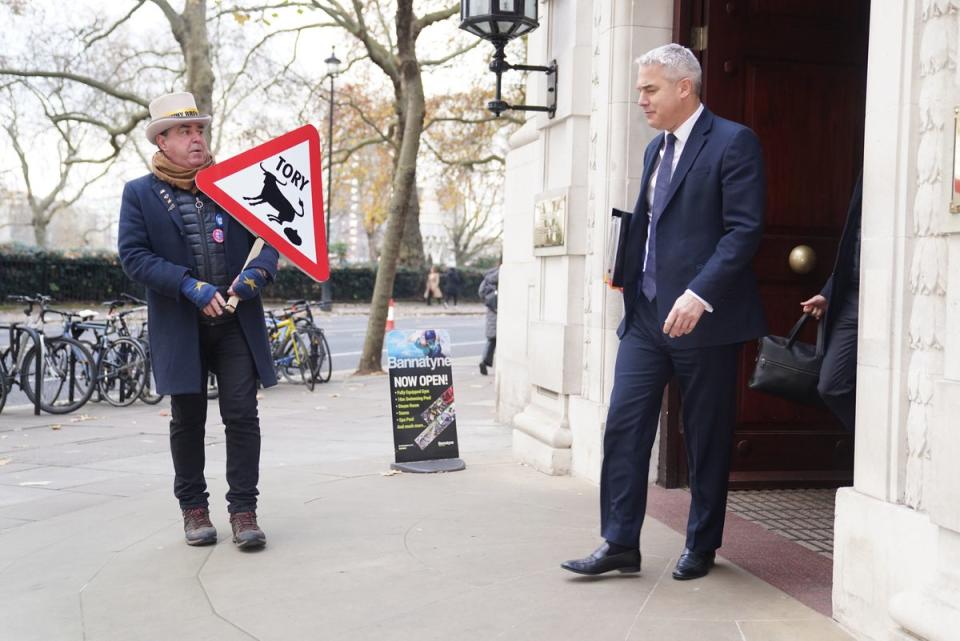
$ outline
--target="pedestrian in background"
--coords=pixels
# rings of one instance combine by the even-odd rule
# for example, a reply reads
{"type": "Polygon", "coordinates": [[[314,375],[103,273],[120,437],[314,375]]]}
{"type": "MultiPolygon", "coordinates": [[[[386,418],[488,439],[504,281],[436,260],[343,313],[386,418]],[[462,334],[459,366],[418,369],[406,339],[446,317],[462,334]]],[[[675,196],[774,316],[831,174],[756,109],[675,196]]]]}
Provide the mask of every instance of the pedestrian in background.
{"type": "Polygon", "coordinates": [[[442,280],[442,290],[446,300],[451,300],[454,306],[457,305],[462,286],[462,279],[457,269],[453,265],[444,272],[442,280]]]}
{"type": "Polygon", "coordinates": [[[480,373],[485,376],[489,373],[487,368],[493,366],[493,359],[496,346],[498,290],[499,273],[500,265],[485,272],[478,291],[479,295],[486,308],[485,333],[487,341],[483,356],[479,364],[480,373]]]}
{"type": "Polygon", "coordinates": [[[435,265],[430,268],[427,278],[424,297],[429,307],[432,298],[436,298],[438,301],[446,306],[440,286],[440,275],[437,267],[435,265]]]}
{"type": "Polygon", "coordinates": [[[146,131],[147,140],[159,148],[151,162],[151,173],[127,183],[123,191],[118,236],[119,255],[124,272],[134,281],[146,286],[150,349],[157,393],[171,395],[170,444],[175,473],[174,492],[182,511],[186,542],[190,545],[215,544],[218,535],[209,517],[205,464],[208,371],[216,373],[219,385],[219,410],[225,427],[227,499],[234,542],[241,548],[261,548],[266,542],[256,518],[261,440],[257,398],[257,383],[267,387],[277,384],[268,342],[259,291],[277,274],[278,252],[267,245],[247,266],[245,261],[255,238],[195,185],[197,171],[213,164],[204,135],[212,116],[199,114],[193,94],[177,93],[159,97],[149,104],[151,119],[146,131]],[[225,310],[225,298],[235,294],[243,301],[232,314],[225,310]]]}

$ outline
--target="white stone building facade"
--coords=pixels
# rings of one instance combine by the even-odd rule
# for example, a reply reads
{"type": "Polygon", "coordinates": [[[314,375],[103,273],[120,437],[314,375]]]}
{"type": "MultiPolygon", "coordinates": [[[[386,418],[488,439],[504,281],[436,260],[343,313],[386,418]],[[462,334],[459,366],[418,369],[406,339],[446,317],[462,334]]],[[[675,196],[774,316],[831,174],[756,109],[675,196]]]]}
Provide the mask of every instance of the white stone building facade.
{"type": "MultiPolygon", "coordinates": [[[[837,495],[834,579],[834,617],[862,640],[921,639],[943,641],[960,638],[960,386],[960,213],[950,213],[955,153],[955,108],[960,105],[960,2],[953,0],[874,0],[870,11],[864,134],[864,176],[857,423],[852,487],[842,488],[837,495]]],[[[643,150],[653,135],[636,104],[634,59],[649,49],[676,39],[677,13],[696,3],[670,0],[540,0],[540,28],[529,37],[529,64],[559,63],[557,117],[534,114],[510,140],[504,208],[504,263],[501,271],[497,369],[498,417],[514,426],[514,455],[544,472],[599,479],[603,430],[618,341],[615,331],[623,313],[620,295],[602,283],[610,208],[631,209],[639,188],[643,150]],[[559,247],[534,249],[536,204],[559,199],[564,205],[565,242],[559,247]]],[[[538,74],[530,74],[527,102],[543,104],[546,83],[538,74]]]]}

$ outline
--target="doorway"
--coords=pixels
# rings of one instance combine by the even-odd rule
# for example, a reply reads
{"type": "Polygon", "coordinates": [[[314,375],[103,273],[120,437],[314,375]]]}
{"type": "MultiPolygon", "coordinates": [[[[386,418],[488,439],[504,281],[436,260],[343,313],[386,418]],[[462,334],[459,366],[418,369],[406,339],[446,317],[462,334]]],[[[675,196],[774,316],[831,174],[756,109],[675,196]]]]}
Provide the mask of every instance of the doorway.
{"type": "MultiPolygon", "coordinates": [[[[831,273],[853,186],[862,166],[870,0],[676,0],[673,39],[695,50],[703,68],[703,101],[715,114],[744,124],[759,134],[765,158],[768,193],[764,239],[754,262],[770,332],[784,336],[800,316],[800,302],[819,292],[831,273]],[[813,265],[807,272],[790,266],[789,254],[801,244],[812,249],[813,265]]],[[[742,351],[738,374],[738,410],[731,473],[731,488],[792,487],[834,487],[852,483],[853,438],[826,409],[807,407],[749,390],[746,386],[756,358],[756,344],[747,344],[742,351]]],[[[661,423],[660,482],[668,488],[686,484],[687,476],[679,393],[672,383],[665,394],[661,423]]],[[[815,342],[815,323],[808,323],[800,340],[815,342]]]]}

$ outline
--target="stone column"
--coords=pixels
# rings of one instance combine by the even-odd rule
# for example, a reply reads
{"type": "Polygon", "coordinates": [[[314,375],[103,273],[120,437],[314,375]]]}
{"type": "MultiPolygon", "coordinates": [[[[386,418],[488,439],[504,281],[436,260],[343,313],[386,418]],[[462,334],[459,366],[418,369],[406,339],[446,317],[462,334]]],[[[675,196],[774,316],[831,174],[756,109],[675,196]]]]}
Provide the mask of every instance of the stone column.
{"type": "Polygon", "coordinates": [[[960,214],[950,214],[954,150],[954,106],[960,103],[957,74],[958,6],[954,1],[891,0],[872,12],[866,125],[857,431],[854,487],[839,491],[837,499],[834,580],[834,616],[864,639],[954,639],[960,627],[960,443],[960,329],[955,322],[960,319],[960,214]]]}

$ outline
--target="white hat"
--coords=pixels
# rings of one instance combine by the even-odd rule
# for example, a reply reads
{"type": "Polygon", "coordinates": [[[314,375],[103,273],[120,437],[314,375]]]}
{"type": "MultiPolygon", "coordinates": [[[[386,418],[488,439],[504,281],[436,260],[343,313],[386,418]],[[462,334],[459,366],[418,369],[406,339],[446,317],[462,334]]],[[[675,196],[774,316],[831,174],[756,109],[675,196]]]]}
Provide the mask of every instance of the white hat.
{"type": "Polygon", "coordinates": [[[212,119],[211,115],[200,115],[194,97],[190,92],[179,92],[161,96],[153,100],[149,105],[151,119],[146,129],[146,137],[150,143],[155,144],[157,135],[178,124],[198,122],[206,125],[210,123],[212,119]]]}

